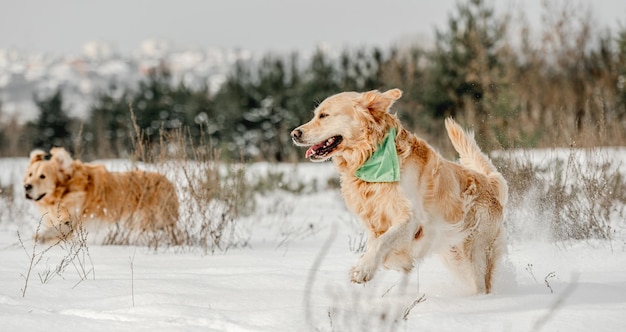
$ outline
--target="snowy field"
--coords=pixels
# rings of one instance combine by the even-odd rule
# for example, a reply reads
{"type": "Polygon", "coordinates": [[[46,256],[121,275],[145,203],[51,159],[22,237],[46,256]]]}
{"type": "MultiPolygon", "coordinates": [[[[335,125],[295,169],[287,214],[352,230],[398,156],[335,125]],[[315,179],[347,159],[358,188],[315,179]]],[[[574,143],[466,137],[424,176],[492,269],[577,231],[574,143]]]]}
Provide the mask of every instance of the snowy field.
{"type": "MultiPolygon", "coordinates": [[[[617,230],[612,240],[553,242],[544,233],[542,213],[526,203],[522,211],[509,211],[510,215],[525,216],[523,238],[509,230],[509,253],[498,275],[494,294],[469,296],[436,257],[429,258],[409,275],[383,270],[366,286],[348,283],[348,272],[360,255],[359,250],[364,242],[361,226],[346,209],[337,188],[327,186],[328,179],[336,176],[331,164],[274,165],[256,164],[248,167],[248,176],[256,177],[268,172],[286,172],[287,179],[315,183],[316,189],[297,194],[279,190],[258,196],[254,213],[237,220],[237,235],[247,239],[247,245],[212,254],[191,250],[159,249],[131,246],[104,246],[91,243],[70,261],[66,259],[72,248],[33,246],[32,240],[39,218],[36,210],[22,197],[21,176],[27,159],[0,159],[0,187],[14,195],[0,194],[0,331],[379,331],[622,331],[626,326],[626,252],[624,232],[617,230]],[[30,268],[33,251],[39,257],[30,268]],[[68,263],[58,274],[54,271],[64,262],[68,263]]],[[[524,154],[536,163],[546,161],[546,150],[524,154]]],[[[626,148],[607,152],[616,159],[626,160],[626,148]]],[[[109,167],[124,167],[122,162],[107,161],[109,167]]],[[[613,220],[614,226],[624,226],[624,220],[613,220]]]]}

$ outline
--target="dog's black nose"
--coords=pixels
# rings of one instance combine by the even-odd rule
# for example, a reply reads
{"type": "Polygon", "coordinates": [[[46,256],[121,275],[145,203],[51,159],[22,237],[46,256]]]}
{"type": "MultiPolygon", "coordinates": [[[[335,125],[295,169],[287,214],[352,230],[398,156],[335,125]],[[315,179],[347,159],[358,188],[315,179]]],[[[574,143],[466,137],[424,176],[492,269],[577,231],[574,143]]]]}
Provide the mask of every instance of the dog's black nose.
{"type": "Polygon", "coordinates": [[[32,185],[31,184],[28,184],[24,185],[24,188],[26,192],[28,192],[32,189],[32,185]]]}
{"type": "Polygon", "coordinates": [[[291,137],[296,140],[299,140],[302,136],[302,131],[300,129],[296,129],[291,132],[291,137]]]}

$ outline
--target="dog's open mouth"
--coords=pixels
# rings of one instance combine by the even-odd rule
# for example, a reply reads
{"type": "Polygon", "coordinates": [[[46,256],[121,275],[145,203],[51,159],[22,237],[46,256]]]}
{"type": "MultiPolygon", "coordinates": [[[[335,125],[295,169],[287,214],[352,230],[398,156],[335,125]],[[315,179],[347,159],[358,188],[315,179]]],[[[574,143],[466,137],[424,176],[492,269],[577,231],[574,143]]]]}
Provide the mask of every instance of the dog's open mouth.
{"type": "Polygon", "coordinates": [[[335,150],[342,141],[343,140],[342,136],[334,136],[320,143],[315,144],[310,147],[306,152],[305,157],[314,160],[318,160],[325,159],[331,152],[335,150]]]}
{"type": "Polygon", "coordinates": [[[42,199],[46,194],[47,193],[44,193],[42,194],[36,198],[31,197],[29,194],[26,194],[26,198],[29,199],[36,201],[38,201],[42,199]]]}

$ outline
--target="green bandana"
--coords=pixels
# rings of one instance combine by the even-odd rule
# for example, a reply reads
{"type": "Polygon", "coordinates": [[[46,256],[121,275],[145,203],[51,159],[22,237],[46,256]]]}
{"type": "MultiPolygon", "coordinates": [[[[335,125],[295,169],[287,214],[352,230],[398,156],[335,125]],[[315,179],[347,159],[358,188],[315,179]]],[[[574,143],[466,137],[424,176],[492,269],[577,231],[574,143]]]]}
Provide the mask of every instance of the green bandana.
{"type": "Polygon", "coordinates": [[[381,144],[373,153],[371,157],[355,172],[355,176],[360,179],[367,182],[396,182],[400,180],[400,170],[398,157],[395,144],[396,130],[395,128],[391,128],[381,144]]]}

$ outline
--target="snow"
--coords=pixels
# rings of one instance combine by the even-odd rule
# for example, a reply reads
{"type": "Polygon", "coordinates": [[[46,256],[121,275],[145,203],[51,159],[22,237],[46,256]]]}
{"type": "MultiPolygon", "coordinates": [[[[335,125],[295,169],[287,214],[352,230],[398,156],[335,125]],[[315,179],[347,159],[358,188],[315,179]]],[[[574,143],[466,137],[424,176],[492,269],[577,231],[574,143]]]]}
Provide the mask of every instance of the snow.
{"type": "MultiPolygon", "coordinates": [[[[310,184],[299,195],[285,189],[258,195],[254,213],[237,219],[238,233],[246,235],[248,245],[213,254],[191,249],[163,248],[155,250],[139,246],[105,246],[89,243],[61,273],[55,274],[53,269],[66,260],[71,248],[55,246],[47,252],[42,245],[35,246],[35,253],[43,258],[33,266],[27,284],[26,277],[33,252],[32,236],[38,222],[37,211],[22,197],[21,178],[27,159],[0,159],[0,187],[14,190],[14,199],[0,198],[0,326],[3,331],[285,331],[604,331],[623,330],[626,320],[626,239],[621,237],[608,241],[581,241],[553,242],[541,236],[517,238],[511,233],[507,258],[499,271],[494,293],[487,295],[469,295],[436,257],[430,257],[409,275],[381,269],[373,280],[364,286],[348,283],[348,272],[362,253],[355,252],[363,240],[361,226],[346,209],[337,188],[326,184],[337,175],[330,164],[277,165],[261,163],[247,167],[248,178],[254,179],[270,172],[283,173],[284,188],[296,188],[298,183],[310,184]]],[[[126,164],[113,160],[106,160],[107,167],[123,170],[126,164]]],[[[618,160],[625,160],[626,150],[611,150],[618,160]]],[[[538,162],[544,161],[543,151],[533,153],[538,162]]],[[[545,220],[530,220],[527,224],[542,224],[545,220]]]]}

